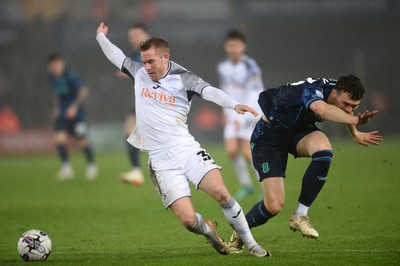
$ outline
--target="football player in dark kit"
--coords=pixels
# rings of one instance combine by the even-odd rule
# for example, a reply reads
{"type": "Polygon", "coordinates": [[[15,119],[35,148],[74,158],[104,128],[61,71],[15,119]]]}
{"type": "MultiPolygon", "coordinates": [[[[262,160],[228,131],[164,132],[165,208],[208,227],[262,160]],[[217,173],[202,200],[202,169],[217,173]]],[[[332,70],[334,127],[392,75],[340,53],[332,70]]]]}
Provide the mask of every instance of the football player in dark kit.
{"type": "Polygon", "coordinates": [[[69,135],[77,139],[80,147],[83,151],[87,159],[88,164],[86,170],[86,178],[93,181],[97,176],[98,172],[93,157],[93,152],[87,140],[88,127],[85,118],[83,104],[88,95],[88,88],[84,86],[74,71],[66,68],[64,58],[59,54],[53,54],[48,57],[47,67],[49,74],[49,83],[54,94],[53,118],[55,119],[55,141],[57,149],[62,165],[60,170],[57,175],[57,179],[61,181],[73,178],[74,174],[73,168],[70,164],[66,144],[69,135]]]}
{"type": "MultiPolygon", "coordinates": [[[[256,125],[251,138],[251,144],[253,163],[259,175],[264,193],[264,200],[257,202],[245,216],[250,228],[262,225],[281,211],[285,200],[284,183],[285,172],[289,153],[296,157],[312,157],[311,162],[303,177],[301,192],[298,201],[298,205],[289,222],[290,229],[294,231],[299,230],[303,236],[318,238],[319,234],[312,226],[307,214],[309,208],[326,182],[331,160],[333,155],[332,147],[327,136],[314,124],[325,120],[346,125],[354,142],[366,146],[370,144],[377,145],[382,138],[377,131],[364,133],[357,130],[355,126],[367,123],[376,115],[378,111],[366,111],[361,114],[353,115],[353,111],[358,107],[365,92],[363,85],[360,79],[353,75],[339,77],[337,81],[329,78],[308,79],[294,83],[289,83],[278,88],[268,89],[260,94],[258,102],[263,112],[263,116],[256,125]]],[[[230,253],[239,253],[242,249],[241,242],[234,231],[230,243],[230,253]]]]}

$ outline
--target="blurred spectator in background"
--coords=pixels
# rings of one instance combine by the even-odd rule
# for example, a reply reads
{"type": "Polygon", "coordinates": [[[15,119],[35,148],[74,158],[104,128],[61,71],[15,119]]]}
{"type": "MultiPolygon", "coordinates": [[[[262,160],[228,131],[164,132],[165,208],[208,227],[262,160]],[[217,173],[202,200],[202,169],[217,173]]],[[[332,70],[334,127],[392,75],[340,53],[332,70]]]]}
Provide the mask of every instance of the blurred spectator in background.
{"type": "Polygon", "coordinates": [[[97,167],[94,162],[94,158],[92,149],[89,144],[87,139],[88,131],[88,127],[85,116],[83,105],[88,95],[88,88],[84,86],[74,71],[67,69],[63,57],[59,54],[53,54],[49,56],[47,67],[49,74],[49,81],[51,88],[54,93],[54,103],[52,115],[55,122],[55,142],[57,146],[57,150],[62,164],[61,168],[57,175],[57,179],[61,181],[74,178],[74,171],[69,161],[67,147],[68,134],[78,140],[78,144],[83,151],[86,157],[88,163],[86,171],[86,178],[93,181],[97,176],[98,172],[97,167]]]}

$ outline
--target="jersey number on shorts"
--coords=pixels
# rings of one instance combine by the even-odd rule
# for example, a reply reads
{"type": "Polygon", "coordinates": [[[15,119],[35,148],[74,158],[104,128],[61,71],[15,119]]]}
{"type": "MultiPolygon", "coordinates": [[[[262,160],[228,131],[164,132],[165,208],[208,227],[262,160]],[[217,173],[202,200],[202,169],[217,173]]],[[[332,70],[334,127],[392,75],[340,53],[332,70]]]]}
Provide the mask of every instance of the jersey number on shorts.
{"type": "Polygon", "coordinates": [[[197,155],[201,156],[203,159],[203,161],[206,161],[211,160],[211,163],[215,164],[215,163],[212,159],[210,155],[204,150],[200,150],[202,151],[197,152],[197,155]]]}

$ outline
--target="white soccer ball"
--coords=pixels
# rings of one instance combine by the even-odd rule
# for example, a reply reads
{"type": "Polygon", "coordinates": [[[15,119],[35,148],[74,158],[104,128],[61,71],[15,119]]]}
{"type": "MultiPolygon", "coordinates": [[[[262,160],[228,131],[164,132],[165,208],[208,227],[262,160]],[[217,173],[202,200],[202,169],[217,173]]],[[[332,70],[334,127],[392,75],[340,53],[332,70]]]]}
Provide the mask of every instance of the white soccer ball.
{"type": "Polygon", "coordinates": [[[26,261],[35,261],[46,260],[51,252],[52,244],[50,239],[48,235],[44,232],[36,229],[32,229],[24,233],[21,237],[18,242],[18,252],[21,258],[26,261]]]}

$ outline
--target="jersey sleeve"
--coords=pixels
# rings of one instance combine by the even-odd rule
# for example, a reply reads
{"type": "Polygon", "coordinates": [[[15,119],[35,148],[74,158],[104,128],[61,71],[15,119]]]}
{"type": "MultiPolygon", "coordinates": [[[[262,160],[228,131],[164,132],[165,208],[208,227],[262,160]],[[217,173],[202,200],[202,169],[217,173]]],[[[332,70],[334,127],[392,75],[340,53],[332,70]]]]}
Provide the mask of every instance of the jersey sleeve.
{"type": "Polygon", "coordinates": [[[263,84],[261,70],[257,63],[252,59],[248,57],[245,59],[245,63],[248,71],[248,79],[247,88],[251,91],[258,91],[260,92],[264,90],[264,86],[263,84]]]}
{"type": "Polygon", "coordinates": [[[182,81],[183,85],[186,90],[187,91],[195,93],[199,95],[201,95],[202,94],[202,90],[206,87],[211,85],[193,73],[189,71],[186,72],[181,74],[182,81]]]}
{"type": "Polygon", "coordinates": [[[311,103],[317,100],[324,100],[323,89],[317,86],[307,86],[309,87],[305,87],[303,91],[302,99],[304,106],[308,109],[311,103]]]}
{"type": "Polygon", "coordinates": [[[264,89],[264,87],[262,79],[261,71],[259,67],[257,65],[256,67],[252,73],[251,73],[249,82],[251,90],[259,91],[263,91],[264,89]]]}
{"type": "Polygon", "coordinates": [[[126,74],[132,78],[135,78],[136,74],[139,70],[139,69],[143,67],[143,64],[144,63],[135,61],[130,58],[126,58],[123,63],[122,66],[121,71],[126,74]]]}

